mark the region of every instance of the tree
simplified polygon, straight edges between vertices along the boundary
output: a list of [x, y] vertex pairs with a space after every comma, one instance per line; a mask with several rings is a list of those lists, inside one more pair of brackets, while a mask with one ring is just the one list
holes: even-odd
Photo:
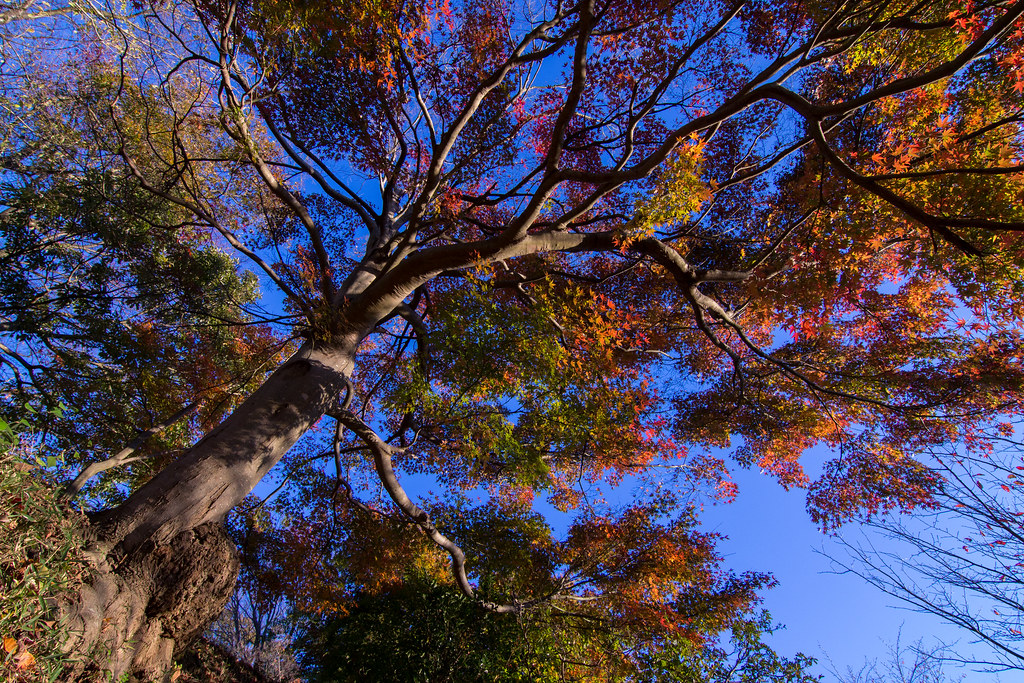
[[690, 644], [680, 643], [654, 658], [641, 681], [666, 681], [722, 683], [753, 683], [759, 681], [770, 683], [817, 683], [823, 678], [808, 671], [817, 661], [799, 653], [792, 659], [780, 657], [761, 638], [778, 630], [767, 612], [763, 612], [733, 624], [730, 635], [730, 649], [707, 642], [696, 649]]
[[[117, 484], [143, 482], [222, 418], [265, 369], [279, 343], [253, 312], [257, 283], [252, 273], [238, 272], [238, 263], [192, 227], [188, 215], [141, 189], [113, 160], [117, 142], [102, 125], [88, 120], [88, 104], [112, 96], [115, 83], [87, 73], [73, 76], [21, 69], [5, 91], [4, 143], [0, 151], [3, 182], [0, 186], [0, 330], [3, 336], [0, 357], [7, 382], [2, 408], [9, 418], [20, 415], [24, 405], [69, 405], [92, 418], [48, 422], [38, 426], [48, 432], [50, 445], [82, 471], [68, 486], [77, 495], [91, 477], [119, 466], [123, 468], [89, 493], [118, 501]], [[74, 24], [84, 31], [89, 23]]]
[[307, 550], [290, 546], [287, 532], [271, 511], [251, 498], [229, 515], [226, 526], [239, 551], [239, 573], [234, 591], [223, 612], [208, 632], [208, 639], [228, 650], [237, 660], [252, 666], [269, 680], [278, 681], [292, 680], [299, 671], [291, 646], [298, 625], [286, 586], [290, 577], [288, 554]]
[[[708, 446], [736, 446], [735, 461], [770, 472], [786, 487], [809, 485], [813, 516], [825, 527], [884, 510], [929, 505], [941, 479], [914, 456], [933, 444], [975, 438], [993, 416], [1020, 410], [1021, 230], [1021, 2], [918, 3], [883, 0], [807, 4], [748, 2], [351, 2], [343, 14], [321, 3], [213, 1], [146, 5], [79, 35], [72, 51], [38, 65], [66, 80], [84, 75], [110, 86], [105, 96], [81, 103], [81, 134], [112, 140], [102, 156], [128, 183], [178, 216], [171, 234], [195, 231], [240, 254], [280, 294], [303, 342], [233, 412], [152, 479], [91, 520], [98, 577], [80, 601], [74, 649], [108, 651], [110, 672], [157, 676], [172, 654], [220, 610], [207, 593], [226, 601], [233, 580], [231, 544], [217, 525], [324, 417], [337, 423], [333, 446], [310, 447], [309, 460], [334, 466], [334, 476], [292, 461], [299, 499], [328, 519], [340, 505], [347, 544], [386, 560], [449, 556], [452, 583], [483, 609], [500, 614], [592, 602], [656, 642], [668, 630], [702, 640], [735, 622], [755, 598], [748, 584], [704, 624], [698, 598], [710, 540], [686, 532], [685, 515], [669, 509], [695, 489], [727, 497], [733, 492], [725, 463], [704, 453]], [[613, 484], [641, 477], [649, 493], [617, 512], [587, 496], [586, 485]], [[535, 494], [578, 514], [564, 540], [528, 520]], [[438, 504], [421, 507], [402, 487], [397, 472], [428, 474], [448, 493]], [[816, 443], [838, 449], [821, 480], [809, 483], [798, 456]], [[496, 553], [517, 577], [491, 597], [480, 596]], [[49, 30], [39, 44], [67, 44], [68, 32]], [[490, 513], [472, 515], [471, 495], [483, 496]], [[359, 526], [357, 510], [391, 521]], [[373, 540], [354, 533], [361, 528], [394, 532]], [[652, 527], [642, 516], [651, 508], [666, 518]], [[390, 502], [370, 504], [381, 488]]]
[[1022, 576], [1024, 549], [1020, 521], [1024, 513], [1018, 488], [1024, 483], [1020, 472], [1024, 467], [1020, 443], [1014, 436], [1013, 424], [994, 425], [987, 441], [976, 442], [969, 447], [949, 448], [934, 452], [934, 468], [944, 478], [932, 512], [907, 521], [885, 516], [873, 521], [870, 528], [892, 543], [891, 549], [870, 544], [850, 545], [852, 561], [845, 565], [882, 590], [907, 602], [913, 608], [934, 614], [965, 631], [968, 636], [991, 648], [991, 658], [983, 661], [952, 655], [945, 657], [1000, 670], [1024, 670]]
[[545, 660], [538, 656], [538, 649], [554, 654], [558, 642], [551, 632], [521, 624], [514, 615], [493, 615], [478, 609], [474, 602], [448, 586], [440, 585], [423, 578], [412, 577], [390, 592], [361, 596], [348, 614], [341, 615], [307, 632], [302, 648], [311, 679], [319, 681], [516, 681], [547, 680], [543, 674], [557, 668], [560, 663], [555, 659]]
[[815, 660], [799, 655], [791, 661], [780, 657], [760, 640], [774, 629], [767, 614], [733, 623], [730, 650], [708, 643], [697, 645], [685, 638], [673, 639], [656, 651], [639, 654], [639, 671], [627, 666], [617, 654], [629, 649], [629, 634], [615, 631], [613, 620], [593, 620], [587, 629], [572, 625], [572, 616], [546, 610], [520, 616], [487, 613], [452, 588], [414, 575], [391, 591], [376, 595], [362, 594], [349, 612], [307, 626], [300, 645], [311, 681], [658, 681], [732, 683], [762, 682], [811, 683], [821, 679], [806, 672]]
[[902, 646], [898, 637], [896, 642], [889, 649], [889, 658], [882, 662], [875, 661], [867, 662], [857, 672], [850, 668], [844, 673], [834, 672], [839, 683], [956, 683], [963, 680], [964, 676], [949, 676], [944, 668], [944, 662], [948, 660], [948, 651], [942, 647], [925, 650], [921, 641], [909, 647]]
[[[334, 609], [322, 610], [304, 621], [301, 651], [307, 667], [321, 680], [498, 680], [563, 681], [640, 680], [638, 672], [655, 666], [645, 659], [655, 652], [692, 648], [748, 612], [756, 590], [770, 584], [769, 576], [748, 573], [740, 576], [721, 571], [713, 550], [715, 537], [694, 530], [695, 519], [660, 520], [664, 513], [652, 505], [626, 509], [615, 519], [592, 519], [571, 527], [564, 542], [554, 542], [540, 515], [487, 508], [461, 512], [446, 510], [439, 518], [466, 540], [467, 563], [481, 576], [475, 600], [461, 593], [424, 543], [403, 543], [398, 539], [411, 530], [397, 519], [366, 518], [345, 527], [361, 532], [340, 543], [331, 561], [342, 570], [333, 584], [348, 587], [352, 597], [333, 600]], [[561, 590], [559, 584], [575, 586], [575, 599], [549, 605], [544, 596]], [[516, 615], [507, 610], [480, 610], [480, 599], [493, 604], [533, 604]], [[392, 540], [383, 548], [366, 547], [366, 538]], [[550, 577], [555, 560], [564, 562], [555, 585]], [[394, 547], [407, 548], [405, 557], [393, 557]], [[313, 573], [305, 565], [300, 570], [303, 577]], [[295, 601], [309, 612], [314, 605]]]

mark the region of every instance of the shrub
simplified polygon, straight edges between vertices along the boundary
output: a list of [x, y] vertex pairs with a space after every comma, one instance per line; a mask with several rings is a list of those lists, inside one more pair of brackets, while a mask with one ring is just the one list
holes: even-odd
[[7, 683], [58, 680], [70, 662], [61, 649], [64, 633], [60, 610], [61, 602], [75, 593], [83, 581], [85, 569], [82, 553], [84, 545], [82, 531], [86, 525], [84, 514], [67, 506], [46, 467], [57, 464], [53, 456], [45, 457], [43, 448], [31, 436], [31, 423], [27, 417], [12, 425], [0, 419], [0, 537], [3, 541], [0, 545], [0, 669]]

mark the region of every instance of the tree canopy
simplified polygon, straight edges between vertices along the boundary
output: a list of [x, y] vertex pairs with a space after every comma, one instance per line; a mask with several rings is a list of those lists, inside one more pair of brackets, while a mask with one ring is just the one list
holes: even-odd
[[[786, 487], [807, 488], [810, 517], [825, 530], [883, 512], [933, 506], [945, 476], [926, 457], [937, 444], [978, 442], [1021, 410], [1024, 194], [1021, 180], [1024, 2], [859, 0], [820, 2], [589, 0], [356, 0], [341, 4], [263, 0], [200, 0], [109, 6], [16, 4], [0, 10], [3, 35], [0, 353], [9, 404], [37, 397], [62, 401], [72, 419], [49, 428], [77, 465], [106, 471], [97, 495], [108, 507], [93, 518], [98, 549], [112, 557], [136, 557], [224, 517], [264, 479], [280, 485], [291, 600], [314, 613], [352, 608], [373, 619], [412, 576], [447, 587], [488, 613], [560, 615], [558, 629], [598, 623], [615, 645], [592, 650], [638, 681], [648, 659], [684, 640], [697, 651], [719, 632], [745, 624], [769, 576], [728, 572], [696, 519], [701, 504], [735, 496], [730, 467], [757, 467]], [[833, 452], [820, 477], [810, 479], [800, 457], [816, 445]]]

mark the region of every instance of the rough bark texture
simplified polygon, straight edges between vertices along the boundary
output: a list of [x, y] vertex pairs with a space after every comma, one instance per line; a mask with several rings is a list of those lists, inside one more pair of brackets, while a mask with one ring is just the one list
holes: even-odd
[[303, 434], [336, 404], [345, 387], [352, 368], [356, 338], [348, 343], [328, 349], [306, 347], [281, 366], [230, 416], [172, 465], [164, 469], [117, 508], [98, 516], [96, 520], [104, 549], [128, 557], [146, 543], [162, 544], [184, 531], [211, 521], [219, 521], [247, 495]]
[[179, 534], [166, 543], [147, 543], [116, 565], [98, 555], [92, 580], [80, 591], [77, 601], [68, 606], [66, 652], [83, 658], [67, 676], [67, 680], [170, 681], [174, 656], [184, 651], [222, 610], [235, 585], [239, 563], [235, 546], [220, 523], [212, 522]]
[[233, 591], [238, 569], [237, 550], [220, 523], [229, 510], [240, 502], [301, 436], [335, 404], [347, 384], [357, 339], [324, 350], [307, 345], [276, 371], [233, 414], [170, 467], [166, 468], [117, 508], [97, 514], [92, 523], [94, 576], [69, 609], [67, 652], [86, 657], [72, 674], [72, 679], [163, 681], [173, 673], [173, 657], [183, 651], [218, 615]]

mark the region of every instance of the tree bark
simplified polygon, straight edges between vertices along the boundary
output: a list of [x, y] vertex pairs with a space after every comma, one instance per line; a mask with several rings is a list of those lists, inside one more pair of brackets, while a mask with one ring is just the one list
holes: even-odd
[[70, 674], [69, 679], [164, 680], [171, 671], [174, 656], [195, 639], [222, 610], [234, 588], [238, 567], [237, 551], [220, 524], [228, 511], [240, 502], [309, 428], [334, 406], [347, 385], [360, 335], [350, 334], [330, 346], [306, 345], [273, 373], [236, 411], [180, 458], [131, 495], [127, 501], [116, 508], [98, 513], [91, 522], [89, 555], [94, 564], [91, 582], [66, 608], [68, 621], [67, 652], [83, 656], [85, 661]]
[[247, 495], [302, 435], [335, 404], [347, 384], [352, 369], [357, 336], [351, 339], [331, 348], [316, 348], [308, 344], [274, 372], [267, 381], [227, 418], [180, 458], [131, 495], [125, 503], [95, 517], [98, 549], [126, 558], [147, 543], [161, 545], [183, 532], [208, 522], [220, 520]]
[[81, 589], [75, 601], [64, 606], [64, 624], [68, 637], [63, 647], [75, 664], [63, 673], [62, 680], [167, 681], [172, 679], [174, 658], [199, 636], [218, 615], [233, 592], [239, 564], [234, 544], [221, 524], [215, 521], [179, 534], [168, 543], [151, 546], [116, 565], [97, 557], [90, 583]]

